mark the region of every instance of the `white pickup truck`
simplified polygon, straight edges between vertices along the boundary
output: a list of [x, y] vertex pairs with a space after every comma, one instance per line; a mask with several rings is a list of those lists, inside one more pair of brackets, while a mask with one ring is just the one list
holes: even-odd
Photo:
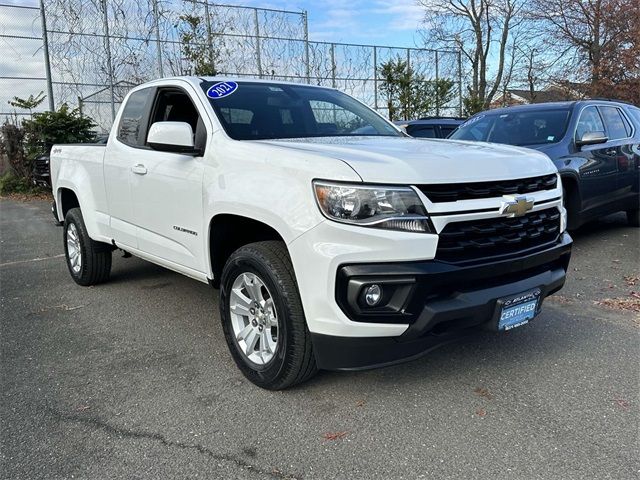
[[106, 145], [55, 145], [51, 154], [51, 170], [56, 214], [64, 223], [64, 247], [70, 274], [78, 285], [92, 285], [109, 279], [112, 250], [119, 249], [218, 288], [221, 323], [232, 357], [247, 378], [261, 387], [279, 390], [303, 381], [320, 369], [359, 369], [392, 364], [418, 356], [461, 335], [484, 327], [501, 332], [527, 323], [539, 313], [543, 299], [563, 286], [570, 256], [571, 239], [565, 231], [566, 217], [556, 168], [545, 154], [515, 147], [457, 141], [411, 139], [367, 106], [334, 89], [282, 82], [214, 78], [181, 77], [158, 80], [136, 87], [125, 97]]

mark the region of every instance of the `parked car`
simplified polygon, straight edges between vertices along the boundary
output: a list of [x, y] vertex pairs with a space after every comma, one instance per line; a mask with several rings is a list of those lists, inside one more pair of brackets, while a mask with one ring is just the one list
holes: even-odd
[[[45, 188], [51, 188], [50, 163], [50, 155], [47, 153], [36, 158], [33, 164], [32, 177], [33, 184]], [[95, 143], [100, 144], [106, 144], [109, 135], [106, 135], [99, 134], [95, 136]]]
[[[413, 358], [474, 329], [507, 330], [528, 323], [540, 310], [543, 299], [562, 288], [570, 256], [571, 238], [566, 234], [561, 185], [554, 164], [540, 152], [508, 146], [486, 146], [409, 138], [377, 113], [347, 95], [331, 88], [270, 81], [183, 77], [153, 81], [132, 89], [123, 102], [106, 145], [56, 145], [52, 150], [53, 193], [59, 218], [64, 219], [64, 246], [69, 273], [78, 285], [92, 285], [108, 280], [115, 247], [218, 288], [222, 330], [236, 364], [247, 378], [263, 388], [279, 389], [301, 382], [320, 369], [360, 369], [386, 365]], [[361, 134], [365, 126], [374, 133]]]
[[626, 211], [629, 223], [639, 227], [640, 181], [640, 109], [630, 104], [604, 100], [585, 100], [572, 102], [546, 103], [511, 107], [482, 112], [472, 117], [452, 134], [451, 139], [493, 142], [528, 147], [545, 153], [553, 160], [561, 175], [570, 229], [575, 229], [590, 219], [620, 211]]
[[404, 121], [396, 121], [393, 123], [400, 127], [408, 134], [413, 137], [420, 138], [447, 138], [460, 124], [464, 123], [465, 118], [459, 117], [425, 117], [416, 120]]
[[51, 188], [50, 165], [50, 157], [47, 153], [47, 155], [42, 155], [38, 157], [34, 160], [32, 174], [33, 184], [45, 188]]

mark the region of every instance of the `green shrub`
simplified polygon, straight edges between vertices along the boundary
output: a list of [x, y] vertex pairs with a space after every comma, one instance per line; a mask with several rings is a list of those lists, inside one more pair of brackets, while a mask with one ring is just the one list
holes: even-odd
[[40, 189], [31, 184], [27, 178], [17, 176], [9, 172], [1, 176], [0, 177], [0, 195], [16, 194], [29, 194], [41, 191]]
[[[80, 114], [79, 109], [71, 109], [65, 103], [55, 112], [34, 113], [31, 118], [23, 121], [21, 125], [16, 121], [6, 120], [0, 127], [0, 155], [6, 155], [12, 168], [12, 173], [2, 176], [0, 186], [0, 194], [17, 193], [36, 193], [43, 191], [35, 186], [31, 183], [33, 163], [38, 156], [49, 154], [52, 146], [59, 143], [79, 143], [92, 141], [95, 137], [93, 130], [95, 124], [93, 120]], [[39, 98], [23, 100], [17, 98], [10, 104], [24, 108], [29, 108], [17, 102], [39, 102]]]
[[93, 141], [95, 135], [92, 129], [96, 126], [91, 118], [81, 116], [78, 109], [70, 109], [65, 103], [56, 112], [44, 112], [34, 114], [32, 119], [23, 121], [25, 152], [27, 157], [32, 161], [39, 155], [48, 154], [52, 146], [59, 143], [80, 143]]

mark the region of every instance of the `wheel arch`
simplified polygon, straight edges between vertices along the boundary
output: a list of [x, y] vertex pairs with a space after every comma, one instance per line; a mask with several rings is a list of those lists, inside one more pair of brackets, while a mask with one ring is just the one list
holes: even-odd
[[215, 288], [219, 288], [221, 273], [228, 258], [234, 251], [243, 246], [255, 242], [271, 240], [281, 241], [286, 245], [284, 238], [274, 227], [264, 222], [240, 215], [224, 213], [215, 215], [209, 222], [208, 237], [208, 250], [210, 266], [213, 277], [211, 283]]
[[66, 187], [62, 187], [58, 189], [56, 199], [58, 211], [58, 215], [61, 222], [64, 222], [64, 219], [68, 211], [73, 208], [81, 208], [79, 198], [77, 194], [71, 189]]

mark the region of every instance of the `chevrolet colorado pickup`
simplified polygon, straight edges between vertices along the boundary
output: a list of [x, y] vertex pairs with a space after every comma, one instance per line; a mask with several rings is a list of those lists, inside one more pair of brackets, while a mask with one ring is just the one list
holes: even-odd
[[249, 380], [266, 389], [282, 389], [308, 379], [319, 369], [361, 369], [392, 364], [415, 357], [481, 327], [501, 332], [527, 323], [540, 312], [543, 299], [563, 287], [571, 250], [558, 173], [550, 159], [541, 153], [516, 147], [459, 141], [412, 139], [371, 109], [335, 89], [289, 83], [238, 79], [181, 77], [154, 81], [132, 89], [123, 102], [106, 145], [57, 145], [52, 149], [51, 172], [57, 217], [64, 220], [64, 248], [70, 276], [80, 285], [93, 285], [109, 279], [112, 250], [119, 249], [219, 288], [222, 328], [234, 361]]

